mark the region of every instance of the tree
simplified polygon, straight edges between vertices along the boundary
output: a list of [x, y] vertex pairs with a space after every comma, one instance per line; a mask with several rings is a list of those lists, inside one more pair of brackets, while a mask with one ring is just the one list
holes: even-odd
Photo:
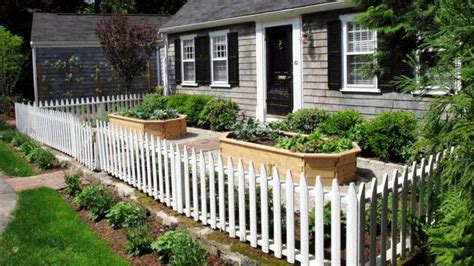
[[399, 49], [399, 43], [394, 41], [391, 48], [382, 46], [377, 49], [380, 56], [392, 52], [400, 53], [412, 67], [418, 66], [418, 58], [412, 52], [417, 51], [418, 56], [425, 51], [429, 51], [427, 59], [433, 63], [417, 70], [417, 78], [400, 76], [397, 83], [407, 91], [417, 90], [425, 92], [432, 88], [443, 90], [447, 94], [433, 99], [423, 120], [419, 145], [425, 153], [439, 152], [446, 148], [455, 147], [453, 154], [441, 162], [435, 173], [440, 179], [440, 184], [430, 200], [435, 211], [432, 223], [427, 225], [428, 249], [437, 265], [474, 265], [474, 117], [474, 2], [454, 0], [420, 0], [404, 1], [358, 0], [357, 2], [369, 7], [360, 17], [360, 22], [368, 27], [393, 36], [398, 33], [402, 40], [409, 38], [416, 38], [416, 44], [411, 50], [404, 53]]
[[16, 84], [22, 71], [22, 67], [27, 57], [22, 53], [21, 49], [22, 43], [22, 38], [18, 36], [12, 34], [4, 27], [0, 26], [0, 96], [4, 97], [7, 96], [12, 96], [14, 93], [16, 88]]
[[136, 5], [135, 0], [101, 0], [100, 3], [100, 11], [103, 13], [118, 13], [123, 14], [134, 13], [136, 12], [135, 5]]
[[133, 79], [142, 73], [146, 69], [146, 65], [152, 54], [155, 49], [158, 40], [157, 29], [145, 20], [132, 19], [122, 15], [116, 15], [100, 20], [96, 26], [95, 31], [100, 41], [103, 50], [110, 61], [115, 71], [122, 77], [126, 84], [127, 92], [131, 91]]

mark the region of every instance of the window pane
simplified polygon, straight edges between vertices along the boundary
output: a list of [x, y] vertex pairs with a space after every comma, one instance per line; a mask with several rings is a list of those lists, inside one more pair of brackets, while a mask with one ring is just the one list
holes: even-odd
[[374, 85], [374, 78], [369, 76], [365, 75], [363, 67], [365, 66], [367, 67], [370, 63], [367, 56], [362, 55], [348, 55], [347, 58], [347, 75], [348, 73], [347, 82], [350, 85]]
[[190, 81], [194, 82], [195, 80], [194, 62], [183, 62], [183, 80], [186, 81]]
[[214, 81], [219, 81], [226, 82], [227, 80], [227, 65], [226, 61], [214, 61], [213, 64]]
[[184, 40], [183, 43], [183, 60], [190, 60], [194, 59], [194, 40]]
[[375, 33], [366, 28], [362, 28], [359, 23], [351, 22], [347, 22], [347, 30], [348, 52], [372, 52], [375, 47]]
[[216, 36], [218, 37], [213, 37], [213, 58], [216, 59], [223, 59], [227, 57], [227, 45], [226, 36]]

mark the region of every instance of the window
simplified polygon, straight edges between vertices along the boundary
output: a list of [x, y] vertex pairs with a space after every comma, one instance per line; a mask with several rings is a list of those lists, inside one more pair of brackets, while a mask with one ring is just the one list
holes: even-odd
[[185, 84], [194, 84], [196, 79], [195, 74], [195, 55], [194, 36], [190, 37], [182, 37], [181, 39], [182, 55], [182, 83]]
[[221, 31], [219, 32], [212, 32], [209, 34], [211, 38], [211, 74], [212, 82], [211, 86], [228, 86], [228, 52], [227, 35], [227, 31]]
[[345, 15], [341, 17], [343, 32], [342, 38], [343, 44], [343, 91], [381, 92], [377, 88], [377, 76], [369, 77], [364, 73], [364, 69], [370, 65], [370, 59], [376, 48], [376, 32], [371, 31], [368, 29], [363, 27], [358, 23], [354, 21], [354, 15]]

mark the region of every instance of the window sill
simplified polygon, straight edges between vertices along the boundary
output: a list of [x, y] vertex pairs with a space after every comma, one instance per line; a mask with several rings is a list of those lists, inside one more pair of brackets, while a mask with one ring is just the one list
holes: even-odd
[[200, 86], [196, 83], [188, 82], [184, 83], [181, 83], [181, 86], [188, 87], [196, 87]]
[[362, 88], [344, 88], [339, 91], [344, 92], [352, 92], [369, 93], [381, 93], [381, 90], [377, 88], [366, 88], [360, 87]]
[[214, 83], [209, 85], [211, 86], [209, 87], [216, 88], [231, 88], [231, 85], [227, 83]]

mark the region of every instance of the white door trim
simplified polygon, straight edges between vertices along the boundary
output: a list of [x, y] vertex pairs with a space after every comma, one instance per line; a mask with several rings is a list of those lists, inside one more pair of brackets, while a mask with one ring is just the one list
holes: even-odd
[[302, 26], [301, 15], [293, 18], [281, 20], [263, 21], [256, 21], [256, 57], [257, 95], [256, 118], [262, 122], [266, 121], [266, 76], [266, 60], [265, 29], [269, 27], [288, 25], [292, 25], [293, 73], [293, 111], [302, 108], [303, 102], [302, 79], [303, 71], [302, 48], [301, 36]]

